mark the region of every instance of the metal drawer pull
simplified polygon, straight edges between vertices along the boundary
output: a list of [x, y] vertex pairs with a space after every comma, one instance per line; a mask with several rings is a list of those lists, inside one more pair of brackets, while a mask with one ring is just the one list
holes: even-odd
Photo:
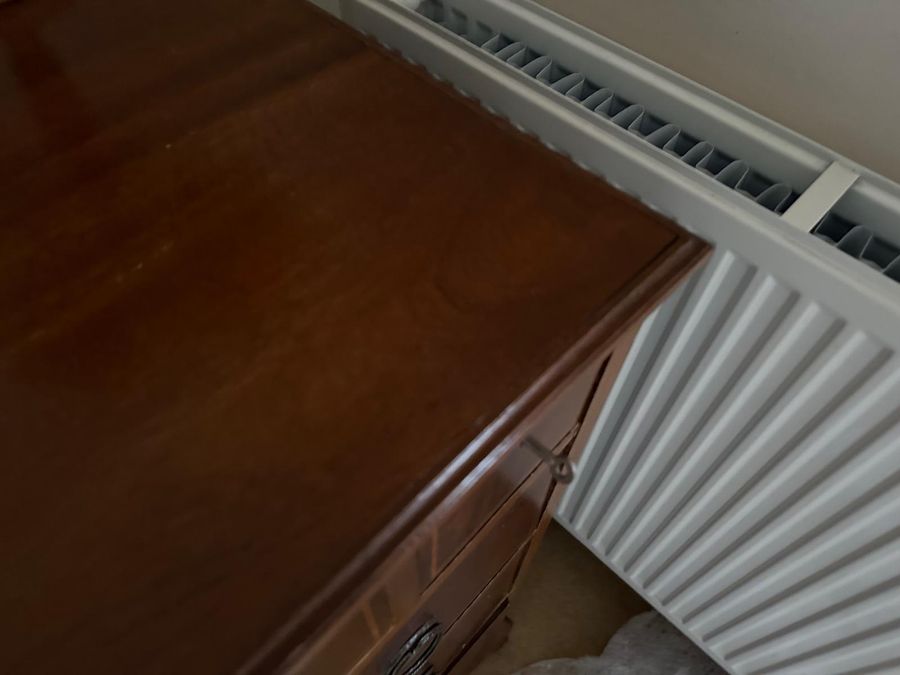
[[429, 661], [436, 648], [443, 634], [442, 625], [437, 622], [431, 621], [424, 624], [404, 643], [386, 671], [386, 675], [431, 675], [434, 671]]
[[568, 484], [572, 482], [574, 478], [574, 469], [569, 459], [565, 456], [556, 455], [549, 449], [532, 437], [528, 437], [522, 442], [532, 450], [538, 457], [540, 461], [548, 465], [552, 476], [555, 481], [561, 484]]

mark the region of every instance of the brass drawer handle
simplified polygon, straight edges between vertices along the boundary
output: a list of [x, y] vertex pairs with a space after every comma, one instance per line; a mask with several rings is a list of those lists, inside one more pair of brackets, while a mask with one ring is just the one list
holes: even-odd
[[431, 675], [434, 671], [429, 661], [436, 648], [443, 634], [442, 624], [434, 621], [424, 623], [402, 646], [385, 672], [385, 675]]
[[533, 452], [537, 455], [540, 461], [548, 465], [552, 478], [557, 482], [561, 484], [568, 484], [572, 482], [574, 478], [574, 469], [569, 459], [565, 456], [556, 455], [549, 449], [533, 437], [527, 437], [523, 443]]

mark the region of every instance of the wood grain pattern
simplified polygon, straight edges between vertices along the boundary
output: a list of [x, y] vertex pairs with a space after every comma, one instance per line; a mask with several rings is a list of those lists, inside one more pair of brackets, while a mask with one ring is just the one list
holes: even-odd
[[524, 552], [515, 554], [503, 567], [459, 618], [449, 627], [430, 660], [438, 673], [445, 672], [446, 667], [462, 654], [478, 634], [480, 629], [494, 614], [505, 601], [519, 570]]
[[[423, 602], [405, 618], [405, 624], [381, 641], [377, 650], [358, 667], [342, 669], [299, 664], [297, 668], [289, 668], [286, 675], [341, 675], [352, 672], [352, 675], [376, 675], [386, 671], [399, 647], [422, 625], [430, 620], [438, 620], [446, 632], [487, 586], [492, 578], [502, 570], [506, 563], [514, 558], [520, 559], [542, 514], [551, 483], [548, 471], [541, 467], [454, 561], [423, 597]], [[452, 658], [458, 651], [458, 644], [456, 649], [450, 648], [444, 655]], [[445, 662], [431, 661], [439, 673]], [[454, 639], [468, 638], [468, 635], [457, 635]], [[444, 647], [452, 647], [448, 640]]]
[[[537, 517], [541, 517], [548, 489], [539, 487], [535, 497], [528, 498], [530, 488], [521, 484], [539, 466], [546, 476], [546, 468], [522, 439], [533, 438], [560, 453], [567, 451], [598, 379], [599, 364], [606, 361], [605, 354], [570, 377], [559, 390], [547, 396], [509, 436], [478, 463], [466, 476], [428, 515], [358, 589], [358, 599], [342, 609], [298, 646], [284, 664], [287, 674], [342, 675], [351, 669], [347, 664], [356, 663], [351, 675], [373, 672], [390, 660], [399, 646], [415, 632], [423, 621], [422, 606], [430, 607], [437, 587], [443, 587], [458, 603], [474, 602], [473, 588], [453, 581], [460, 567], [468, 570], [463, 576], [469, 580], [495, 573], [498, 555], [478, 563], [479, 542], [493, 537], [497, 519], [506, 523], [510, 509], [521, 509], [520, 504], [532, 504]], [[528, 538], [532, 543], [521, 552], [529, 557], [539, 540], [524, 529], [514, 540]], [[373, 628], [362, 643], [359, 638], [360, 617], [368, 617]], [[447, 638], [440, 643], [445, 658], [458, 654], [459, 643], [452, 647]], [[495, 551], [510, 534], [509, 525], [501, 525], [505, 529], [488, 550]], [[472, 636], [460, 628], [452, 638], [460, 643]], [[452, 613], [443, 610], [444, 622]]]
[[[434, 565], [437, 572], [451, 560], [515, 489], [519, 486], [538, 464], [539, 458], [525, 446], [509, 449], [505, 457], [500, 458], [487, 470], [476, 469], [467, 478], [467, 488], [460, 498], [450, 503], [446, 501], [439, 506], [441, 513], [434, 528]], [[521, 425], [522, 435], [542, 443], [544, 447], [556, 450], [578, 423], [581, 406], [587, 399], [597, 372], [592, 363], [544, 403], [543, 407]]]
[[[413, 632], [419, 625], [403, 626], [411, 621], [410, 615], [423, 604], [423, 595], [430, 597], [450, 571], [444, 572], [448, 565], [455, 570], [478, 550], [477, 542], [491, 536], [494, 519], [506, 519], [505, 514], [517, 504], [533, 504], [538, 516], [545, 499], [528, 499], [523, 483], [540, 466], [546, 472], [537, 456], [516, 438], [538, 435], [551, 447], [571, 435], [559, 423], [567, 418], [570, 427], [575, 426], [582, 401], [588, 394], [592, 378], [582, 373], [549, 398], [524, 421], [521, 428], [483, 458], [460, 485], [444, 498], [358, 589], [358, 598], [321, 625], [319, 629], [299, 644], [284, 666], [290, 674], [301, 672], [319, 675], [330, 673], [342, 675], [367, 652], [375, 654], [352, 671], [356, 675], [365, 667], [375, 667], [375, 659], [381, 656], [380, 665], [396, 646], [409, 637], [401, 631]], [[451, 591], [458, 601], [465, 602], [470, 598], [455, 584]], [[372, 630], [362, 634], [358, 629], [368, 616]], [[490, 574], [494, 571], [489, 566], [478, 572]], [[531, 531], [523, 531], [519, 538], [530, 537]], [[561, 438], [549, 440], [553, 431]], [[586, 368], [587, 375], [592, 375], [593, 368]]]
[[298, 0], [172, 2], [167, 0], [29, 0], [0, 7], [0, 311], [0, 411], [5, 464], [0, 479], [0, 672], [59, 673], [78, 667], [93, 674], [218, 673], [269, 668], [331, 613], [458, 480], [571, 372], [650, 307], [706, 253], [704, 245]]

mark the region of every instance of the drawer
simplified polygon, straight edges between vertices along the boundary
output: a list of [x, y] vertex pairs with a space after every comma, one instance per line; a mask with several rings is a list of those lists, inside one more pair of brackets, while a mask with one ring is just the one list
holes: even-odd
[[511, 622], [506, 616], [506, 604], [497, 609], [489, 621], [479, 632], [473, 641], [458, 658], [454, 661], [446, 672], [447, 675], [467, 675], [486, 657], [498, 649], [506, 642], [511, 626]]
[[508, 590], [515, 577], [519, 562], [541, 516], [551, 485], [550, 475], [546, 468], [540, 467], [525, 485], [495, 516], [428, 590], [420, 606], [415, 609], [404, 625], [352, 670], [353, 675], [380, 675], [389, 672], [390, 667], [400, 656], [411, 648], [410, 640], [430, 625], [440, 626], [440, 635], [458, 642], [455, 646], [449, 643], [443, 646], [444, 637], [438, 642], [441, 657], [446, 661], [459, 651], [468, 636], [459, 631], [453, 634], [452, 628], [491, 584], [492, 579], [501, 578], [500, 585], [494, 590]]
[[605, 359], [603, 363], [594, 363], [585, 368], [557, 393], [528, 429], [527, 435], [548, 448], [555, 449], [571, 430], [584, 419], [590, 400], [602, 374], [605, 363]]
[[[383, 644], [408, 628], [408, 619], [425, 598], [433, 598], [435, 581], [446, 571], [453, 570], [457, 558], [492, 518], [509, 517], [510, 502], [522, 499], [511, 497], [531, 474], [543, 487], [528, 486], [543, 492], [532, 515], [535, 525], [545, 502], [543, 498], [549, 490], [550, 474], [534, 453], [523, 445], [499, 448], [480, 463], [472, 472], [399, 547], [390, 560], [369, 582], [360, 599], [329, 624], [308, 649], [303, 649], [284, 673], [346, 674], [367, 654], [379, 653]], [[596, 381], [598, 369], [595, 365], [579, 373], [526, 422], [517, 437], [530, 437], [559, 452], [583, 416]], [[518, 535], [504, 557], [495, 559], [487, 577], [477, 577], [483, 584], [457, 597], [469, 603], [527, 535]], [[465, 606], [442, 611], [445, 619], [453, 620]]]
[[[538, 457], [525, 446], [512, 449], [491, 468], [482, 472], [481, 476], [457, 498], [452, 495], [435, 530], [434, 558], [433, 563], [436, 571], [443, 569], [539, 463]], [[571, 439], [571, 433], [583, 418], [592, 392], [598, 379], [598, 367], [586, 368], [561, 390], [537, 416], [527, 424], [524, 436], [536, 440], [545, 447], [561, 452], [561, 444]]]
[[489, 583], [476, 599], [444, 634], [430, 660], [436, 672], [443, 672], [461, 653], [465, 652], [477, 636], [480, 630], [495, 613], [498, 607], [505, 602], [516, 578], [529, 544], [525, 544]]
[[471, 487], [454, 499], [455, 495], [451, 495], [451, 502], [443, 511], [433, 531], [434, 568], [436, 572], [442, 571], [514, 492], [539, 465], [538, 457], [526, 447], [515, 447], [508, 451], [496, 465], [481, 475]]

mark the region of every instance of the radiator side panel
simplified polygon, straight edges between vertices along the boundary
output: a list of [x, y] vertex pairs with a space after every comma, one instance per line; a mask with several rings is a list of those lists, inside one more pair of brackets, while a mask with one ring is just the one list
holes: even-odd
[[900, 360], [892, 350], [732, 252], [719, 249], [704, 269], [647, 319], [641, 329], [579, 461], [575, 479], [560, 504], [557, 519], [719, 661], [735, 673], [841, 673], [900, 665]]

